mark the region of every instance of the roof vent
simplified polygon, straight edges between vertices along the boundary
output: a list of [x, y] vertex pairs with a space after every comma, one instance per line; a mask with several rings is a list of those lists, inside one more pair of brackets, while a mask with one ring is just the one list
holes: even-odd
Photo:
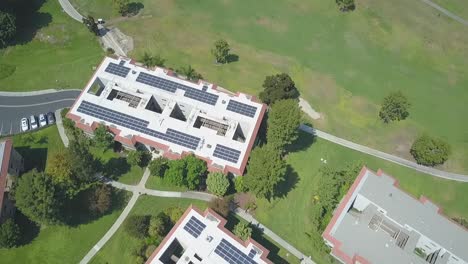
[[213, 238], [212, 236], [207, 236], [206, 241], [210, 242], [214, 239]]

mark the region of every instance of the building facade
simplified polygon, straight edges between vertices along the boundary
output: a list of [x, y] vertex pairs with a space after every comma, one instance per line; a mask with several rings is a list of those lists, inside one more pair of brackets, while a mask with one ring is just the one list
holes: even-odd
[[209, 170], [214, 171], [230, 172], [237, 175], [242, 175], [255, 140], [266, 108], [264, 104], [257, 102], [254, 97], [241, 93], [233, 94], [218, 86], [201, 80], [196, 83], [181, 78], [171, 71], [162, 68], [148, 69], [127, 58], [114, 58], [106, 57], [100, 65], [66, 116], [73, 120], [77, 127], [90, 134], [102, 123], [115, 135], [115, 140], [121, 143], [128, 148], [133, 148], [138, 144], [159, 152], [164, 156], [173, 159], [192, 153], [207, 162]]
[[323, 234], [324, 241], [332, 248], [331, 253], [334, 257], [343, 263], [350, 264], [359, 263], [363, 264], [372, 263], [384, 264], [388, 263], [437, 264], [468, 264], [468, 230], [442, 215], [442, 209], [423, 196], [418, 199], [411, 196], [400, 189], [398, 181], [380, 170], [376, 173], [364, 167], [361, 171], [354, 183], [335, 211], [332, 219]]
[[192, 206], [190, 206], [165, 238], [153, 253], [146, 263], [151, 264], [225, 264], [233, 263], [246, 264], [260, 264], [273, 263], [267, 257], [269, 251], [255, 241], [249, 238], [247, 241], [242, 241], [225, 228], [226, 220], [209, 208], [203, 212]]
[[13, 177], [18, 176], [24, 169], [24, 163], [23, 159], [19, 153], [13, 148], [11, 139], [7, 139], [0, 142], [0, 203], [1, 207], [0, 210], [0, 223], [3, 223], [7, 219], [13, 216], [15, 212], [15, 207], [13, 201], [10, 199], [9, 194], [13, 181]]

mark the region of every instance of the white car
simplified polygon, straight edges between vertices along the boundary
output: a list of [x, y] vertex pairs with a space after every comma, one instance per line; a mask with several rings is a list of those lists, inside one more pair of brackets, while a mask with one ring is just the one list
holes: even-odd
[[29, 130], [29, 126], [28, 119], [26, 118], [22, 118], [21, 121], [21, 128], [22, 132], [24, 132], [28, 130]]
[[31, 116], [30, 117], [30, 123], [31, 129], [36, 129], [38, 126], [36, 119], [37, 118], [33, 115]]
[[39, 126], [42, 127], [47, 125], [47, 121], [45, 116], [44, 114], [40, 114], [39, 117]]

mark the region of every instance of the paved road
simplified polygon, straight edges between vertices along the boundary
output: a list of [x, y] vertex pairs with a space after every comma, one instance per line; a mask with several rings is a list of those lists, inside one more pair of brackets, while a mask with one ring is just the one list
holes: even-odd
[[63, 91], [52, 93], [41, 94], [30, 96], [0, 96], [0, 135], [6, 135], [15, 134], [21, 132], [20, 123], [21, 118], [33, 115], [38, 115], [41, 113], [54, 112], [59, 109], [70, 107], [78, 96], [81, 91], [73, 90], [68, 91]]
[[468, 176], [466, 175], [459, 174], [443, 171], [429, 167], [423, 166], [416, 163], [393, 155], [358, 144], [332, 135], [327, 133], [310, 127], [306, 125], [301, 125], [300, 129], [306, 132], [317, 136], [318, 137], [343, 146], [352, 149], [398, 164], [430, 175], [440, 178], [462, 182], [468, 182]]
[[420, 0], [424, 3], [439, 11], [452, 19], [466, 26], [468, 26], [468, 21], [452, 13], [446, 9], [429, 0]]

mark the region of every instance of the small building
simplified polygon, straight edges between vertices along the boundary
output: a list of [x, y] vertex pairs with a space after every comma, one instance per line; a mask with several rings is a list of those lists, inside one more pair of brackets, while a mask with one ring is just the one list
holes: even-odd
[[335, 211], [333, 216], [323, 235], [325, 242], [332, 248], [331, 254], [342, 263], [351, 264], [358, 263], [365, 264], [369, 263], [384, 264], [389, 263], [428, 264], [468, 264], [468, 230], [442, 215], [442, 209], [423, 196], [418, 199], [411, 196], [400, 189], [398, 181], [380, 170], [376, 173], [364, 167], [352, 186]]
[[250, 238], [246, 242], [242, 241], [225, 228], [226, 220], [209, 208], [202, 212], [195, 207], [190, 206], [147, 261], [147, 264], [208, 264], [224, 264], [235, 263], [256, 264], [273, 263], [267, 257], [269, 251], [259, 244]]
[[12, 177], [17, 176], [22, 172], [24, 168], [24, 164], [23, 159], [19, 153], [13, 148], [12, 143], [12, 139], [8, 138], [0, 142], [0, 206], [0, 223], [2, 223], [7, 219], [13, 216], [15, 212], [14, 202], [9, 198], [9, 194], [13, 181]]
[[115, 136], [115, 140], [121, 143], [124, 147], [133, 148], [137, 145], [145, 146], [149, 149], [161, 152], [163, 156], [173, 159], [192, 153], [206, 161], [211, 171], [230, 172], [237, 175], [243, 174], [249, 155], [255, 141], [266, 107], [252, 96], [241, 93], [231, 93], [216, 85], [201, 80], [196, 83], [184, 79], [173, 72], [162, 68], [148, 69], [129, 59], [106, 57], [102, 62], [66, 116], [75, 121], [76, 126], [91, 135], [99, 124], [104, 124]]

